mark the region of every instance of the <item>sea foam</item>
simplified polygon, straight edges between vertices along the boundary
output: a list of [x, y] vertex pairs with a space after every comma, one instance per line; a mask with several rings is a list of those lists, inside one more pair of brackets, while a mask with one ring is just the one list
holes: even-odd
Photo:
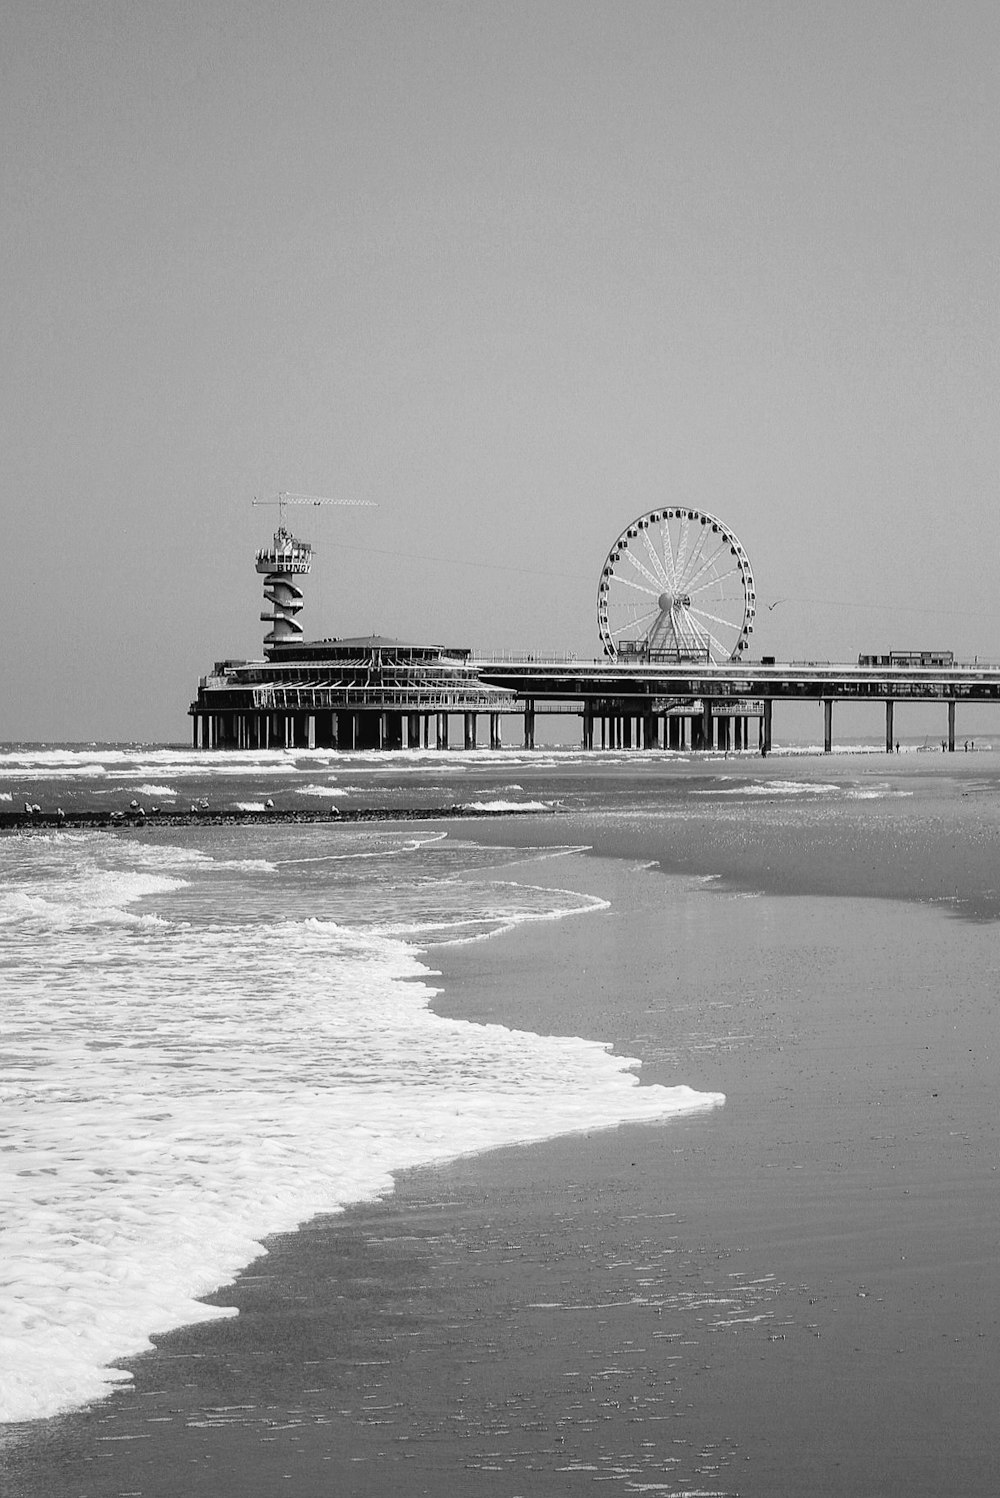
[[213, 858], [198, 850], [101, 835], [56, 834], [0, 844], [4, 1063], [0, 1132], [0, 1420], [24, 1422], [95, 1400], [129, 1377], [113, 1364], [143, 1352], [156, 1332], [233, 1313], [200, 1301], [258, 1255], [264, 1236], [391, 1189], [393, 1171], [502, 1145], [710, 1107], [723, 1098], [682, 1088], [638, 1087], [633, 1064], [592, 1040], [543, 1036], [437, 1016], [430, 1008], [434, 978], [414, 941], [467, 936], [599, 904], [572, 892], [543, 890], [491, 875], [511, 855], [445, 839], [332, 827], [310, 839], [306, 858], [294, 829], [256, 841], [244, 830]]

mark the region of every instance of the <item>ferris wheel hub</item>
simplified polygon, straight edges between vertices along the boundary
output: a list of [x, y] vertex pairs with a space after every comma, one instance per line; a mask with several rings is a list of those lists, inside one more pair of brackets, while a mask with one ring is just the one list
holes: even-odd
[[665, 590], [657, 600], [660, 610], [665, 613], [681, 608], [688, 608], [691, 604], [690, 596], [685, 594], [681, 595], [675, 594]]

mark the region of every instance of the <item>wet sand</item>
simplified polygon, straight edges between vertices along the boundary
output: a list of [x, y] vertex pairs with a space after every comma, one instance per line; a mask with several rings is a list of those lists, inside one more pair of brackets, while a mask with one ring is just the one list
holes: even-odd
[[[7, 1455], [6, 1490], [16, 1497], [321, 1494], [572, 1495], [593, 1491], [785, 1495], [993, 1495], [1000, 1481], [992, 1434], [998, 1303], [996, 929], [988, 920], [956, 918], [994, 857], [987, 837], [956, 890], [941, 835], [935, 907], [899, 900], [747, 892], [802, 887], [763, 837], [732, 856], [722, 887], [646, 866], [657, 854], [683, 868], [697, 850], [656, 830], [616, 827], [590, 839], [614, 857], [575, 856], [525, 864], [512, 875], [603, 895], [611, 909], [432, 953], [443, 975], [438, 1010], [476, 1020], [604, 1038], [643, 1061], [642, 1080], [726, 1092], [727, 1106], [710, 1114], [504, 1151], [402, 1176], [393, 1195], [271, 1241], [269, 1254], [213, 1300], [241, 1307], [238, 1320], [176, 1332], [134, 1365], [136, 1386], [90, 1411], [41, 1425]], [[877, 894], [893, 833], [888, 813], [881, 836], [824, 864], [820, 878], [841, 888], [868, 867]], [[573, 818], [478, 827], [475, 834], [518, 844], [575, 841]]]

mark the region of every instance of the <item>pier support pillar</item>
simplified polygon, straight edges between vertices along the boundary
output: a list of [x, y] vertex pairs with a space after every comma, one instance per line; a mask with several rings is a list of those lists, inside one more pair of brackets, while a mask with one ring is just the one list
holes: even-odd
[[710, 699], [704, 699], [702, 707], [702, 748], [711, 750], [713, 744], [713, 724], [712, 703]]
[[357, 747], [357, 718], [355, 713], [346, 711], [338, 711], [333, 715], [335, 722], [333, 730], [336, 745], [340, 750], [351, 751]]
[[824, 725], [824, 753], [832, 753], [832, 712], [833, 704], [832, 699], [823, 699]]
[[894, 700], [888, 699], [885, 704], [886, 714], [886, 753], [891, 754], [894, 748]]
[[309, 714], [307, 720], [307, 747], [311, 750], [316, 749], [316, 718], [314, 714]]
[[763, 703], [763, 710], [760, 722], [760, 748], [763, 756], [772, 751], [772, 729], [773, 703], [772, 699], [765, 699]]
[[448, 748], [448, 717], [447, 713], [440, 712], [436, 714], [436, 732], [435, 736], [436, 748], [439, 750], [444, 750]]
[[955, 729], [956, 701], [952, 698], [948, 703], [948, 752], [954, 752], [955, 748]]
[[500, 726], [500, 713], [492, 713], [489, 715], [490, 735], [490, 748], [495, 750], [502, 747], [502, 742]]
[[464, 749], [469, 750], [477, 748], [477, 713], [467, 711], [464, 715]]
[[525, 702], [524, 717], [524, 749], [535, 749], [535, 711], [534, 702], [529, 700]]

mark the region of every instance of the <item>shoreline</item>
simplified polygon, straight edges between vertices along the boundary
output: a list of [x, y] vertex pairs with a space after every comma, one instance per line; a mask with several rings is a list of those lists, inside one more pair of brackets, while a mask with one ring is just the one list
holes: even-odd
[[[760, 898], [643, 865], [628, 829], [593, 853], [537, 859], [529, 823], [510, 830], [526, 856], [510, 861], [518, 879], [612, 899], [611, 908], [516, 927], [485, 941], [428, 948], [421, 960], [441, 977], [433, 1012], [480, 1023], [614, 1040], [617, 1053], [643, 1056], [641, 1080], [727, 1093], [726, 1105], [709, 1113], [514, 1146], [396, 1174], [393, 1193], [266, 1240], [267, 1254], [206, 1300], [240, 1307], [238, 1319], [178, 1329], [134, 1362], [135, 1387], [87, 1410], [30, 1428], [11, 1460], [15, 1498], [100, 1498], [124, 1491], [165, 1498], [270, 1498], [279, 1487], [297, 1498], [440, 1495], [444, 1498], [572, 1498], [595, 1482], [777, 1498], [904, 1490], [924, 1498], [949, 1490], [983, 1498], [997, 1490], [989, 1402], [994, 1304], [988, 1289], [996, 1241], [990, 1040], [997, 1026], [988, 984], [945, 1004], [960, 971], [991, 973], [991, 932], [905, 898], [891, 908], [834, 892], [789, 902], [780, 891]], [[884, 973], [861, 985], [855, 963], [885, 946]], [[899, 974], [910, 971], [922, 985], [912, 994]]]

